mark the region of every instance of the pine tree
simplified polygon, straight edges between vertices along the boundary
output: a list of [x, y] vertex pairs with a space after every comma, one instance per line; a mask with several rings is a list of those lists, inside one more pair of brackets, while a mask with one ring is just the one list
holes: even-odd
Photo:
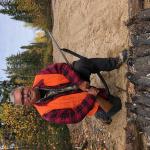
[[9, 78], [16, 77], [17, 83], [21, 83], [22, 85], [23, 83], [27, 84], [29, 80], [30, 82], [31, 83], [35, 75], [43, 66], [41, 53], [38, 53], [34, 50], [30, 51], [25, 51], [21, 53], [19, 53], [15, 55], [11, 55], [11, 56], [6, 58], [7, 64], [7, 66], [6, 73], [9, 74]]
[[5, 14], [7, 14], [13, 17], [11, 18], [14, 19], [27, 22], [30, 23], [32, 23], [33, 19], [34, 16], [33, 16], [29, 10], [18, 9], [19, 5], [19, 3], [18, 3], [19, 1], [17, 3], [17, 0], [13, 0], [15, 1], [10, 1], [0, 2], [0, 5], [3, 7], [0, 11], [0, 13]]

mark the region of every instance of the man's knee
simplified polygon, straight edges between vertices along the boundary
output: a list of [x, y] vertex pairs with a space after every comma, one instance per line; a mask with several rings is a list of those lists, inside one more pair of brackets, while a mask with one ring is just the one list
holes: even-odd
[[91, 75], [89, 68], [88, 70], [88, 66], [87, 68], [85, 64], [84, 65], [84, 60], [79, 60], [74, 62], [73, 63], [73, 68], [76, 73], [81, 77], [81, 79], [89, 82], [90, 80], [90, 73]]
[[74, 61], [72, 64], [75, 71], [80, 71], [80, 70], [83, 66], [83, 64], [79, 59], [78, 61]]

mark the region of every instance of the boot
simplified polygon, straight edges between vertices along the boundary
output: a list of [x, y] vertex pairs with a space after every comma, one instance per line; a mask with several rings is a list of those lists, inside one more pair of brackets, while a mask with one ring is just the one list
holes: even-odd
[[111, 124], [112, 120], [111, 117], [109, 117], [105, 111], [101, 108], [97, 113], [96, 111], [95, 117], [100, 120], [101, 120], [101, 122], [108, 125]]
[[124, 63], [125, 63], [128, 57], [128, 51], [129, 50], [125, 49], [121, 52], [120, 51], [118, 58], [117, 56], [118, 60], [117, 67], [118, 68]]

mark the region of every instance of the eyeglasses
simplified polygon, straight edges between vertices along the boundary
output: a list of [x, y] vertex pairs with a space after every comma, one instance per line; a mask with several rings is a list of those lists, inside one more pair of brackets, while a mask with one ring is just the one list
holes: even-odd
[[28, 99], [28, 95], [27, 91], [23, 86], [21, 89], [21, 102], [24, 106], [25, 103]]

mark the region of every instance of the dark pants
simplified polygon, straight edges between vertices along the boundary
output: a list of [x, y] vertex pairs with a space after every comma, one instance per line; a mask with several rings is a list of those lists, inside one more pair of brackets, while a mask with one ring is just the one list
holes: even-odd
[[[118, 68], [117, 63], [118, 65], [118, 58], [92, 58], [88, 59], [81, 59], [77, 61], [74, 61], [73, 64], [73, 68], [75, 71], [76, 72], [80, 75], [81, 79], [85, 80], [86, 81], [90, 81], [90, 76], [92, 73], [96, 73], [102, 71], [110, 71]], [[120, 98], [116, 96], [109, 95], [107, 98], [113, 105], [112, 109], [106, 114], [110, 117], [112, 116], [120, 110], [122, 106]]]
[[89, 59], [81, 59], [77, 61], [74, 61], [73, 64], [73, 68], [80, 76], [83, 80], [89, 81], [90, 79], [91, 72], [92, 73], [96, 73], [102, 71], [111, 71], [115, 69], [117, 69], [118, 59], [119, 58], [91, 58]]

